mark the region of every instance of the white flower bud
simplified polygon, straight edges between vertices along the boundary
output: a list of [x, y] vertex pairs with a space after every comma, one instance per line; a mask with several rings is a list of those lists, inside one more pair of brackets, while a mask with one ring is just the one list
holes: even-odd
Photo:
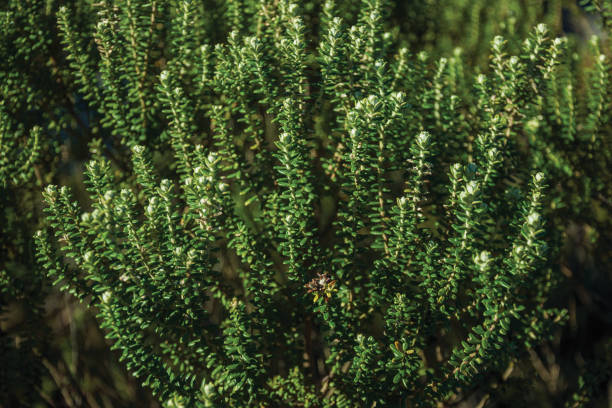
[[288, 133], [284, 132], [279, 135], [279, 141], [284, 144], [289, 142], [289, 137], [290, 137]]
[[107, 303], [109, 302], [112, 295], [112, 293], [111, 292], [107, 290], [102, 295], [101, 299], [103, 303]]
[[490, 253], [486, 251], [483, 251], [480, 253], [474, 256], [474, 262], [482, 269], [488, 268], [487, 267], [490, 262]]
[[462, 191], [460, 192], [459, 196], [461, 200], [469, 203], [473, 203], [475, 197], [479, 191], [479, 186], [477, 182], [475, 181], [471, 181], [466, 184], [466, 185]]
[[536, 116], [525, 123], [525, 128], [530, 132], [535, 132], [539, 129], [540, 125], [540, 122], [538, 118]]
[[140, 154], [144, 153], [145, 149], [144, 146], [140, 145], [136, 145], [132, 147], [132, 151], [136, 154]]
[[108, 191], [106, 191], [104, 195], [104, 200], [107, 201], [111, 201], [115, 196], [115, 195], [114, 191], [110, 190]]
[[210, 383], [208, 383], [204, 385], [203, 390], [204, 395], [208, 398], [211, 398], [215, 396], [215, 394], [216, 394], [214, 385]]
[[81, 220], [83, 223], [87, 223], [91, 221], [92, 217], [90, 213], [88, 212], [84, 212], [81, 216]]
[[501, 36], [495, 36], [492, 43], [493, 47], [494, 48], [499, 49], [503, 46], [504, 42], [504, 38]]
[[533, 226], [538, 224], [540, 220], [540, 215], [534, 211], [527, 216], [527, 221], [526, 219], [527, 224]]
[[109, 20], [105, 18], [102, 19], [98, 21], [97, 26], [98, 31], [102, 31], [105, 27], [109, 25]]
[[167, 192], [170, 191], [172, 185], [170, 180], [166, 179], [165, 179], [161, 181], [161, 183], [160, 187], [163, 192]]
[[430, 137], [430, 135], [428, 132], [422, 131], [417, 137], [417, 143], [422, 146], [427, 145], [429, 141]]
[[95, 173], [98, 169], [98, 163], [94, 160], [92, 160], [85, 164], [87, 171], [89, 171], [91, 173]]
[[51, 199], [55, 199], [55, 197], [57, 193], [57, 187], [54, 185], [49, 185], [45, 188], [45, 192]]
[[499, 152], [497, 148], [493, 147], [487, 153], [489, 160], [493, 161], [497, 159], [499, 155]]
[[466, 187], [466, 191], [470, 194], [474, 194], [478, 192], [479, 190], [479, 186], [477, 182], [475, 181], [469, 181]]
[[541, 183], [544, 179], [545, 177], [543, 173], [541, 172], [539, 172], [534, 175], [534, 181], [537, 183]]

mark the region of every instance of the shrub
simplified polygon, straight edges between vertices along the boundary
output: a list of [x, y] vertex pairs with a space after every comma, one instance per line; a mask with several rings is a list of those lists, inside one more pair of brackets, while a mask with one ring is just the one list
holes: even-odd
[[[305, 26], [299, 6], [287, 1], [228, 9], [235, 29], [223, 43], [205, 43], [208, 20], [194, 1], [183, 1], [174, 8], [156, 3], [126, 3], [121, 9], [104, 2], [93, 37], [98, 50], [94, 58], [80, 52], [81, 44], [91, 41], [73, 29], [68, 9], [59, 12], [60, 24], [76, 80], [121, 150], [130, 147], [133, 161], [127, 170], [97, 148], [85, 174], [90, 203], [84, 212], [66, 187], [45, 189], [47, 218], [62, 249], [58, 253], [46, 229], [37, 238], [40, 260], [56, 283], [98, 310], [98, 318], [129, 368], [168, 406], [427, 406], [477, 397], [485, 401], [508, 376], [516, 360], [551, 335], [567, 314], [547, 302], [561, 279], [553, 260], [558, 251], [560, 236], [551, 227], [547, 245], [545, 221], [565, 215], [558, 208], [585, 189], [600, 193], [608, 187], [609, 140], [605, 139], [608, 113], [609, 65], [595, 37], [586, 64], [575, 64], [564, 38], [553, 39], [545, 25], [539, 24], [511, 56], [502, 37], [492, 39], [489, 69], [480, 74], [463, 62], [461, 52], [436, 59], [398, 47], [397, 34], [385, 27], [385, 7], [378, 0], [363, 1], [354, 25], [347, 26], [330, 1], [322, 7], [318, 35]], [[586, 177], [575, 170], [589, 156]], [[570, 205], [573, 210], [593, 202], [587, 198]]]

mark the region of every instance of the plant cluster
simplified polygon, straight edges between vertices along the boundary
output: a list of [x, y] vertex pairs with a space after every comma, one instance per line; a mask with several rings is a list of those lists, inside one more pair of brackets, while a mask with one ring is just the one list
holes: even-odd
[[[9, 364], [20, 350], [32, 350], [32, 368], [0, 370], [0, 404], [30, 403], [35, 396], [10, 390], [12, 371], [38, 373], [25, 388], [40, 388], [44, 343], [30, 343], [42, 318], [43, 274], [93, 311], [122, 363], [167, 407], [335, 407], [426, 406], [515, 402], [520, 383], [534, 377], [525, 361], [537, 359], [537, 346], [557, 340], [564, 322], [575, 320], [575, 311], [564, 309], [566, 252], [574, 225], [581, 225], [594, 243], [593, 255], [605, 270], [612, 180], [609, 46], [605, 35], [562, 35], [567, 23], [581, 21], [578, 6], [559, 0], [540, 3], [464, 1], [427, 1], [409, 6], [381, 0], [307, 2], [256, 0], [204, 1], [115, 0], [64, 2], [9, 1], [1, 15], [0, 84], [0, 186], [2, 197], [0, 285], [4, 309], [14, 302], [32, 303], [32, 324], [17, 333], [0, 333], [0, 350]], [[584, 370], [561, 398], [569, 406], [586, 406], [608, 379], [605, 361]], [[606, 0], [581, 2], [586, 10], [597, 15], [603, 31], [610, 28], [610, 3]], [[396, 15], [408, 17], [411, 27], [393, 22]], [[44, 186], [44, 217], [36, 198]], [[79, 161], [89, 155], [82, 182]], [[87, 396], [78, 396], [65, 404], [77, 405]]]
[[[512, 361], [543, 340], [564, 320], [565, 311], [546, 305], [560, 277], [546, 260], [551, 252], [543, 235], [552, 200], [544, 198], [545, 173], [575, 177], [569, 143], [596, 149], [605, 141], [599, 134], [607, 116], [608, 62], [593, 39], [594, 63], [581, 90], [563, 38], [552, 39], [545, 25], [537, 25], [515, 56], [509, 55], [501, 36], [491, 42], [490, 70], [473, 75], [458, 54], [433, 60], [425, 52], [414, 56], [398, 46], [384, 23], [385, 7], [377, 0], [363, 1], [355, 25], [346, 25], [329, 1], [322, 8], [318, 42], [308, 33], [298, 6], [285, 0], [272, 8], [265, 2], [237, 22], [226, 43], [209, 44], [188, 28], [203, 26], [195, 2], [185, 1], [178, 4], [166, 34], [170, 45], [159, 52], [166, 56], [157, 76], [154, 50], [159, 4], [102, 5], [94, 36], [99, 58], [97, 66], [79, 52], [67, 10], [60, 11], [60, 22], [80, 89], [103, 116], [102, 123], [132, 151], [131, 171], [118, 173], [112, 162], [99, 154], [87, 165], [86, 178], [92, 208], [83, 212], [66, 188], [48, 187], [45, 192], [48, 218], [63, 252], [74, 264], [64, 264], [43, 230], [38, 235], [38, 252], [51, 277], [77, 297], [97, 307], [101, 323], [131, 370], [169, 406], [365, 406], [407, 404], [425, 406], [466, 396], [478, 387], [490, 388]], [[152, 149], [141, 145], [157, 134], [173, 148], [175, 165], [168, 169], [170, 177], [159, 180], [151, 160]], [[161, 113], [167, 121], [151, 121]], [[92, 80], [99, 71], [102, 82]]]

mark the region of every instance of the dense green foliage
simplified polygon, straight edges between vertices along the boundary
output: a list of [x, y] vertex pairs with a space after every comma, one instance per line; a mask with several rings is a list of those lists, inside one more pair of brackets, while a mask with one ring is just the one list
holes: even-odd
[[[2, 3], [0, 31], [0, 132], [0, 313], [4, 313], [16, 304], [31, 302], [30, 307], [25, 308], [22, 319], [12, 327], [0, 326], [0, 406], [6, 406], [29, 403], [36, 399], [36, 394], [31, 391], [39, 385], [43, 370], [41, 351], [46, 345], [45, 325], [42, 311], [44, 295], [41, 291], [42, 273], [36, 265], [32, 242], [32, 231], [38, 226], [35, 215], [41, 185], [39, 163], [53, 153], [48, 139], [43, 136], [40, 117], [46, 114], [36, 110], [52, 97], [50, 92], [45, 91], [46, 78], [44, 69], [35, 73], [33, 63], [49, 52], [49, 39], [45, 37], [48, 27], [53, 27], [53, 19], [45, 15], [41, 3], [23, 8], [16, 2]], [[39, 182], [34, 181], [36, 171]]]
[[[609, 380], [610, 342], [593, 337], [597, 355], [577, 353], [584, 363], [564, 378], [561, 392], [537, 353], [558, 342], [565, 321], [576, 332], [576, 309], [567, 308], [568, 268], [573, 229], [583, 229], [590, 257], [604, 273], [609, 264], [611, 175], [609, 54], [605, 35], [560, 35], [569, 21], [581, 21], [578, 6], [560, 1], [526, 7], [522, 2], [455, 2], [387, 3], [377, 0], [354, 2], [228, 1], [108, 1], [95, 3], [9, 2], [2, 42], [7, 65], [2, 67], [0, 187], [8, 193], [3, 204], [2, 276], [3, 299], [31, 301], [33, 321], [43, 321], [42, 267], [51, 281], [96, 312], [98, 321], [125, 366], [166, 406], [346, 407], [514, 404], [583, 406], [600, 398], [602, 386]], [[1, 384], [20, 383], [20, 391], [42, 387], [44, 345], [19, 344], [21, 336], [34, 341], [43, 324], [3, 336], [8, 363], [18, 348], [32, 350], [31, 368], [0, 371]], [[47, 183], [67, 183], [75, 188], [49, 186], [43, 191], [46, 217], [32, 249], [29, 236], [40, 225], [37, 193]], [[0, 389], [0, 404], [31, 404], [37, 396]], [[606, 31], [609, 26], [609, 2], [584, 2]], [[535, 376], [530, 360], [550, 397], [520, 389]], [[73, 165], [89, 154], [84, 182], [57, 162]], [[62, 403], [74, 406], [100, 398], [79, 392]], [[605, 314], [607, 306], [590, 308], [592, 316]], [[8, 380], [12, 372], [36, 375]], [[17, 283], [31, 275], [27, 287]], [[44, 75], [35, 74], [42, 62]]]
[[[96, 400], [108, 406], [127, 405], [146, 394], [136, 389], [107, 348], [99, 331], [95, 330], [94, 319], [75, 306], [69, 298], [49, 289], [50, 284], [44, 277], [44, 272], [36, 261], [33, 232], [42, 227], [41, 208], [41, 190], [48, 182], [65, 180], [65, 175], [87, 151], [87, 143], [95, 131], [95, 114], [84, 105], [69, 74], [57, 29], [57, 2], [34, 0], [11, 0], [0, 2], [0, 351], [0, 407], [39, 406], [96, 406]], [[86, 23], [85, 13], [78, 12], [79, 22]], [[89, 6], [83, 4], [79, 11], [90, 11]]]

